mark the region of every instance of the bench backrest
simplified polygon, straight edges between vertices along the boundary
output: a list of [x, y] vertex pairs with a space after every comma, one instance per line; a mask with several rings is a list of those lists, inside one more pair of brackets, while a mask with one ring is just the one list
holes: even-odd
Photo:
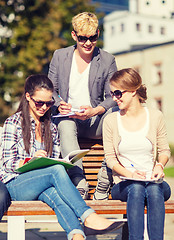
[[83, 158], [83, 163], [84, 171], [87, 181], [89, 184], [90, 191], [89, 192], [89, 199], [92, 199], [93, 194], [96, 186], [97, 184], [97, 176], [98, 172], [101, 167], [102, 162], [104, 159], [104, 153], [103, 149], [102, 140], [84, 139], [80, 139], [79, 141], [81, 149], [91, 149], [87, 155]]

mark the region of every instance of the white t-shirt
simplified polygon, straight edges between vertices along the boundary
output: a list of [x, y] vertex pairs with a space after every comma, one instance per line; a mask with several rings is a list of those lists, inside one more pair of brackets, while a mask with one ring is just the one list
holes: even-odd
[[71, 70], [70, 75], [69, 87], [68, 100], [68, 101], [72, 106], [74, 108], [78, 108], [83, 105], [87, 105], [91, 106], [90, 99], [89, 89], [88, 82], [89, 76], [90, 62], [87, 67], [83, 73], [79, 73], [75, 57], [75, 52], [73, 55]]
[[118, 124], [118, 130], [121, 137], [121, 141], [118, 148], [119, 148], [119, 152], [120, 154], [119, 159], [122, 165], [130, 171], [134, 173], [135, 169], [146, 172], [146, 177], [150, 177], [151, 176], [154, 162], [153, 163], [152, 145], [150, 141], [146, 137], [148, 132], [149, 126], [149, 113], [147, 108], [145, 108], [146, 112], [146, 116], [147, 116], [145, 125], [140, 130], [136, 131], [128, 131], [123, 127], [120, 115], [120, 113], [117, 114]]

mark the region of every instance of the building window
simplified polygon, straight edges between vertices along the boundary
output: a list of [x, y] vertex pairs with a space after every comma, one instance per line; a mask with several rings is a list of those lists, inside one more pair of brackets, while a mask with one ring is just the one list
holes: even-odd
[[154, 99], [155, 101], [155, 105], [157, 106], [155, 106], [158, 110], [162, 111], [162, 98], [158, 97], [160, 98], [156, 98]]
[[158, 64], [154, 64], [152, 71], [152, 81], [153, 85], [157, 85], [162, 84], [162, 67], [161, 63], [156, 63]]
[[115, 27], [113, 26], [111, 26], [111, 35], [114, 35], [115, 33]]
[[141, 31], [141, 24], [140, 23], [136, 23], [136, 31], [139, 32]]
[[161, 27], [160, 29], [160, 33], [161, 35], [165, 35], [166, 34], [166, 30], [165, 27]]
[[151, 25], [148, 26], [148, 31], [149, 33], [153, 33], [153, 26]]
[[133, 67], [135, 71], [139, 73], [140, 75], [140, 67], [138, 66], [134, 66], [136, 67]]
[[121, 23], [120, 27], [120, 31], [123, 32], [125, 31], [125, 27], [124, 23]]

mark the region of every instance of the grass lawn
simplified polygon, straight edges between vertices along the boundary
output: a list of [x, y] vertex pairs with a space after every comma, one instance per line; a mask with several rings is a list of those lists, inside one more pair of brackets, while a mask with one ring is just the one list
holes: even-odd
[[167, 167], [169, 168], [165, 168], [164, 171], [166, 177], [174, 177], [174, 167]]

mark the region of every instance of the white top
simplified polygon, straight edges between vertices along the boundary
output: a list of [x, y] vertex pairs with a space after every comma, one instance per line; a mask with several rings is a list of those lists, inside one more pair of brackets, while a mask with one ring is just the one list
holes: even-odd
[[146, 172], [146, 177], [150, 177], [152, 173], [153, 165], [152, 143], [146, 138], [148, 132], [149, 126], [149, 113], [147, 108], [145, 108], [147, 117], [145, 125], [139, 130], [137, 131], [129, 131], [124, 128], [121, 120], [120, 113], [117, 114], [118, 124], [118, 130], [121, 137], [121, 141], [119, 145], [119, 151], [120, 155], [119, 160], [123, 166], [129, 170], [130, 171], [134, 173], [135, 169]]
[[44, 143], [42, 143], [37, 140], [35, 140], [36, 146], [37, 151], [43, 149], [41, 150], [45, 150], [44, 145]]
[[75, 52], [73, 55], [71, 70], [70, 75], [69, 87], [68, 102], [69, 103], [71, 104], [73, 108], [78, 108], [83, 105], [87, 105], [91, 106], [90, 99], [89, 89], [88, 82], [89, 75], [90, 63], [89, 63], [87, 67], [83, 73], [79, 73], [75, 57]]

